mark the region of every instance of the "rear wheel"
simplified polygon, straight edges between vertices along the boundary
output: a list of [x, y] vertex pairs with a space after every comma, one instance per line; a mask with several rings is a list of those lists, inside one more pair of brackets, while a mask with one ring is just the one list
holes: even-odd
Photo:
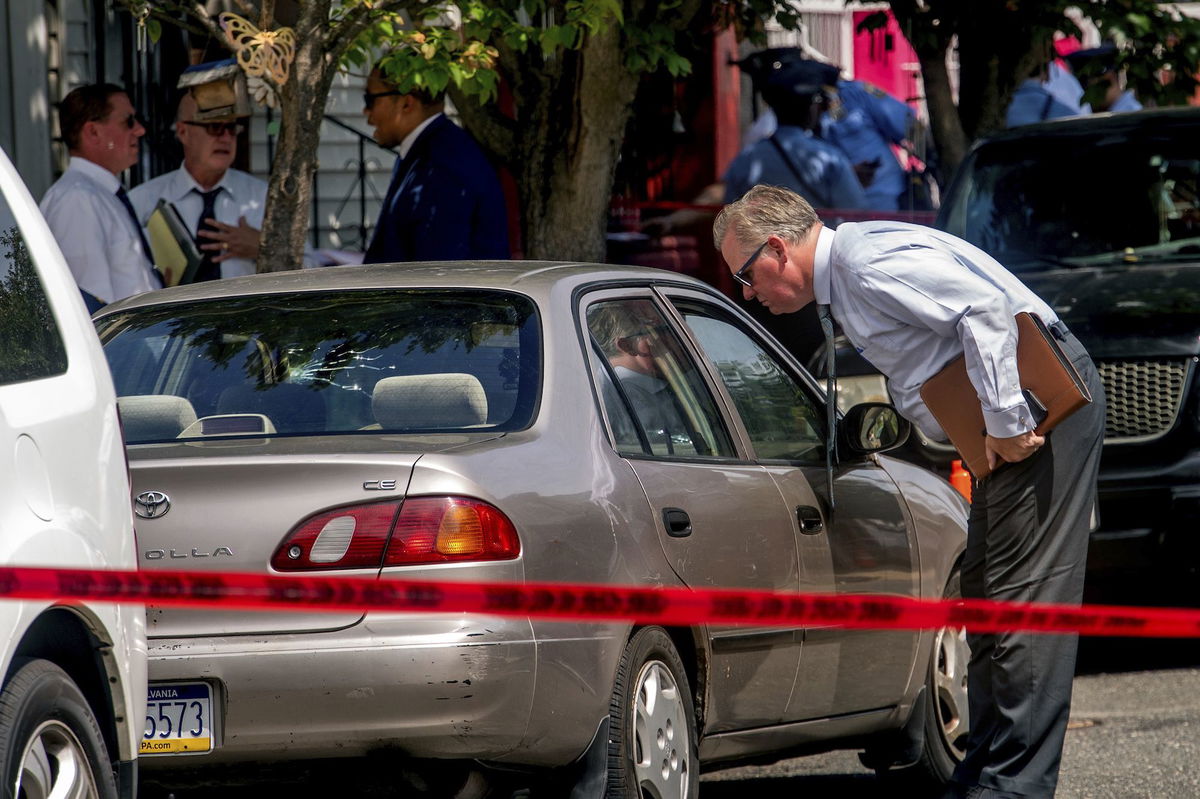
[[639, 630], [628, 643], [619, 665], [610, 706], [610, 726], [607, 797], [611, 799], [695, 799], [698, 795], [699, 771], [694, 707], [682, 662], [670, 638], [662, 628], [650, 627]]
[[84, 697], [69, 676], [56, 665], [46, 660], [34, 659], [14, 662], [11, 676], [0, 693], [0, 755], [3, 759], [4, 796], [16, 799], [45, 799], [50, 796], [77, 799], [116, 799], [115, 779], [100, 729]]

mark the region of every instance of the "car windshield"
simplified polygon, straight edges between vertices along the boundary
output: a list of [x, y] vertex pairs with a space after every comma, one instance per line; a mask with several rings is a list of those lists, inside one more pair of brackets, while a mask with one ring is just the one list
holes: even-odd
[[1015, 272], [1062, 266], [1099, 266], [1131, 260], [1168, 260], [1179, 255], [1200, 253], [1200, 205], [1197, 195], [1200, 160], [1192, 135], [1152, 135], [1134, 130], [1122, 135], [1081, 137], [1069, 136], [999, 141], [981, 148], [964, 164], [963, 182], [944, 219], [945, 228], [981, 247]]
[[539, 383], [540, 343], [536, 313], [529, 299], [510, 293], [460, 290], [385, 290], [263, 295], [154, 306], [105, 317], [98, 324], [117, 390], [127, 444], [213, 436], [253, 436], [488, 431], [517, 430], [529, 425]]

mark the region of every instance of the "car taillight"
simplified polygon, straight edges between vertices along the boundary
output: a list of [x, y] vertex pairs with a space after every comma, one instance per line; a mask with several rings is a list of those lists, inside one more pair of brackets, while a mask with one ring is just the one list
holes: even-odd
[[480, 501], [463, 497], [420, 497], [407, 500], [403, 505], [384, 559], [385, 566], [513, 559], [520, 554], [520, 545], [516, 530], [506, 516], [495, 507]]
[[323, 512], [307, 519], [285, 538], [272, 557], [271, 566], [278, 571], [323, 570], [512, 559], [520, 554], [519, 538], [511, 522], [497, 508], [481, 501], [463, 497], [417, 497], [404, 501], [345, 507]]
[[378, 568], [381, 564], [391, 530], [401, 503], [389, 502], [340, 508], [321, 513], [306, 520], [283, 540], [271, 559], [272, 567], [280, 571], [319, 570], [361, 568]]

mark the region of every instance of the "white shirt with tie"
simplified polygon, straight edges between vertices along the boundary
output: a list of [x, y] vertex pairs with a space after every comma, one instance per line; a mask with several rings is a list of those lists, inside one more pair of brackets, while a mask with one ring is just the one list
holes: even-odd
[[41, 200], [40, 207], [80, 288], [105, 304], [161, 287], [155, 280], [150, 256], [145, 251], [134, 220], [116, 195], [122, 184], [112, 172], [82, 157], [72, 156], [66, 171], [50, 188]]
[[813, 287], [816, 303], [827, 305], [858, 352], [888, 378], [888, 389], [898, 410], [932, 439], [945, 441], [946, 436], [918, 394], [923, 383], [960, 355], [964, 355], [968, 374], [981, 399], [987, 431], [995, 437], [1013, 437], [1036, 427], [1020, 388], [1016, 360], [1016, 328], [1012, 317], [1023, 310], [1037, 314], [1048, 326], [1059, 321], [1053, 310], [989, 255], [969, 243], [938, 230], [908, 223], [875, 221], [820, 229], [814, 260]]
[[[177, 169], [154, 178], [130, 190], [129, 194], [141, 223], [145, 227], [160, 198], [174, 204], [188, 230], [195, 236], [203, 207], [202, 188], [183, 166]], [[241, 170], [228, 169], [214, 188], [222, 189], [215, 199], [215, 218], [221, 223], [237, 226], [240, 218], [244, 216], [248, 225], [257, 229], [262, 229], [268, 183]], [[221, 277], [226, 278], [255, 274], [256, 268], [255, 260], [233, 257], [220, 263]], [[197, 244], [204, 244], [212, 241], [198, 236]]]

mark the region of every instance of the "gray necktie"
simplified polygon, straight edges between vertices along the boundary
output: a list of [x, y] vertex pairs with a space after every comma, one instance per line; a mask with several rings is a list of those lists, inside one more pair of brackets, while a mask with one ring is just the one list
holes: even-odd
[[834, 341], [833, 321], [829, 305], [817, 304], [817, 311], [820, 324], [825, 338], [827, 379], [827, 436], [826, 449], [828, 498], [831, 512], [834, 508], [833, 475], [833, 466], [836, 454], [836, 414], [837, 392], [835, 368], [836, 355]]

